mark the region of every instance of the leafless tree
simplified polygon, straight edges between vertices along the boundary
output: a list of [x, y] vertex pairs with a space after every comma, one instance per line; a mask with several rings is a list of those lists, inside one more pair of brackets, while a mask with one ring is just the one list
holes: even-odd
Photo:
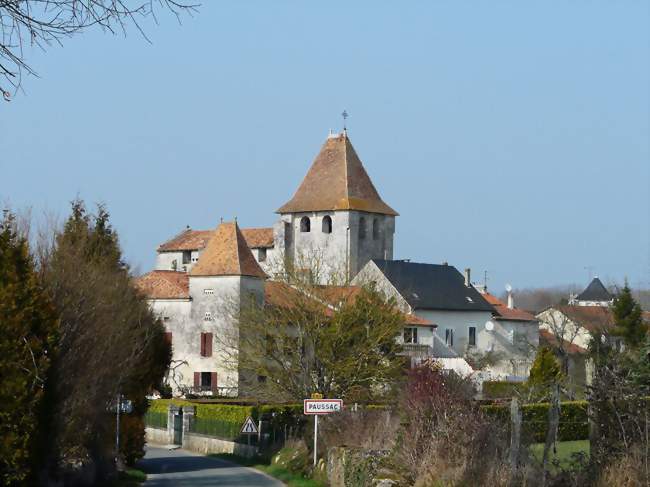
[[141, 25], [143, 18], [152, 17], [155, 21], [157, 8], [168, 10], [179, 19], [182, 13], [196, 11], [198, 5], [176, 0], [0, 0], [0, 93], [8, 102], [12, 95], [11, 91], [16, 92], [21, 86], [23, 74], [36, 74], [35, 70], [26, 60], [26, 48], [34, 46], [44, 50], [52, 44], [62, 44], [63, 40], [92, 27], [98, 27], [111, 33], [121, 32], [125, 34], [128, 27], [135, 28], [146, 40], [147, 37]]

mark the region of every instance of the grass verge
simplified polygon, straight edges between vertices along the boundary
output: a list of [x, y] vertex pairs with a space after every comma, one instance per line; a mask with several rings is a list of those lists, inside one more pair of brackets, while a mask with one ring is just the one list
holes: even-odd
[[[566, 469], [570, 467], [574, 459], [574, 454], [584, 453], [589, 458], [590, 447], [589, 440], [580, 440], [576, 441], [568, 441], [556, 443], [555, 453], [552, 448], [550, 456], [551, 462], [557, 461], [561, 468]], [[535, 443], [530, 446], [530, 450], [534, 458], [541, 463], [543, 458], [544, 443]]]
[[231, 454], [211, 454], [208, 456], [225, 460], [245, 466], [251, 467], [286, 483], [288, 487], [325, 487], [322, 483], [312, 479], [306, 478], [298, 474], [294, 473], [279, 465], [271, 465], [269, 459], [259, 458], [251, 459]]
[[104, 487], [139, 487], [141, 483], [145, 482], [147, 477], [146, 473], [140, 470], [133, 468], [129, 468], [124, 471], [119, 472], [117, 477], [110, 482], [104, 485]]

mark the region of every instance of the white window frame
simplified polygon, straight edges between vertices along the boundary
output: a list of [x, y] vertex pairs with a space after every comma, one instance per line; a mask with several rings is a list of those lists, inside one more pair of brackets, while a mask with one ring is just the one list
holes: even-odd
[[[418, 344], [418, 328], [416, 327], [404, 327], [403, 332], [403, 343], [406, 344]], [[407, 339], [407, 331], [410, 332], [410, 339], [408, 342]]]

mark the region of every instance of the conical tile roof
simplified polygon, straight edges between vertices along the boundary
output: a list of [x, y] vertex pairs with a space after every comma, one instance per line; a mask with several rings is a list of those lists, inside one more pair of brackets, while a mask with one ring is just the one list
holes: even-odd
[[329, 137], [324, 144], [298, 189], [291, 200], [277, 210], [277, 213], [287, 213], [340, 210], [355, 210], [396, 216], [399, 213], [383, 202], [345, 132]]
[[267, 277], [252, 254], [236, 222], [220, 223], [214, 232], [200, 256], [198, 261], [191, 270], [190, 276], [250, 276], [262, 278]]

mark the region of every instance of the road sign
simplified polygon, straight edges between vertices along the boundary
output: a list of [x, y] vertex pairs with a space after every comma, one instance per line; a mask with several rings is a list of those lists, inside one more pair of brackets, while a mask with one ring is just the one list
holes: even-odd
[[303, 410], [305, 415], [319, 415], [328, 414], [341, 411], [343, 401], [340, 399], [304, 399], [304, 406]]
[[249, 415], [244, 423], [240, 431], [241, 434], [246, 434], [250, 435], [254, 434], [258, 434], [258, 430], [257, 426], [253, 420]]

